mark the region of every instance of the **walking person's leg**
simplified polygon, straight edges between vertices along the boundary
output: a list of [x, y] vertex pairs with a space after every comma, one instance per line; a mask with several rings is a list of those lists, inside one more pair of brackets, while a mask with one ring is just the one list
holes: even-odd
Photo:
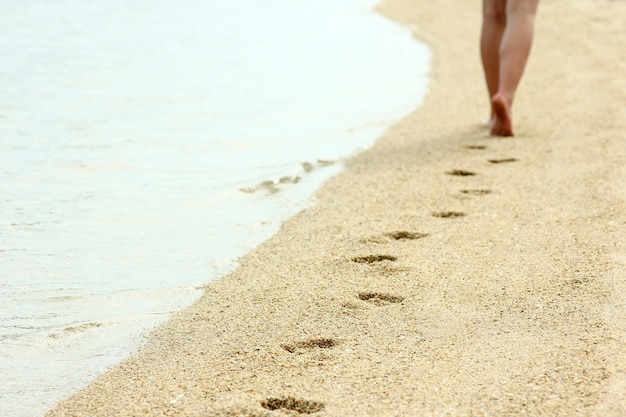
[[[533, 38], [535, 16], [539, 0], [484, 0], [483, 11], [484, 18], [481, 39], [481, 54], [489, 93], [491, 97], [492, 123], [491, 134], [497, 136], [513, 136], [512, 117], [512, 106], [516, 90], [520, 81], [529, 56]], [[499, 41], [499, 47], [496, 61], [494, 57], [494, 44]], [[504, 21], [504, 32], [498, 32]], [[494, 94], [494, 85], [498, 86]], [[504, 18], [501, 14], [504, 7]], [[497, 65], [497, 75], [495, 70]]]
[[[488, 91], [490, 100], [498, 92], [499, 84], [500, 60], [500, 50], [502, 38], [506, 27], [506, 0], [483, 0], [483, 19], [480, 43], [481, 57]], [[490, 123], [492, 123], [494, 118], [493, 109], [491, 109], [490, 118]]]

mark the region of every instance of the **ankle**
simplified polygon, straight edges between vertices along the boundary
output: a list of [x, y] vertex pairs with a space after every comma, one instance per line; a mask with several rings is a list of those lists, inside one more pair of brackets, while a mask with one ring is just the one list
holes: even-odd
[[492, 98], [492, 102], [497, 101], [503, 102], [509, 107], [511, 107], [513, 102], [513, 95], [505, 92], [499, 91]]

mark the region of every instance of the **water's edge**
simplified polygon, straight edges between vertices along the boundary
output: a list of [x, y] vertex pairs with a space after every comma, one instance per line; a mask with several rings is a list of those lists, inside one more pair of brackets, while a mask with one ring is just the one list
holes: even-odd
[[[59, 148], [44, 144], [25, 151], [20, 141], [41, 131], [20, 128], [33, 124], [26, 113], [12, 112], [10, 100], [0, 103], [0, 133], [19, 131], [15, 144], [0, 144], [0, 150], [16, 156], [0, 177], [14, 181], [13, 194], [1, 201], [3, 210], [16, 211], [6, 229], [0, 228], [0, 258], [11, 260], [12, 273], [32, 280], [36, 284], [0, 284], [0, 290], [18, 306], [6, 328], [19, 327], [21, 333], [1, 341], [7, 349], [0, 351], [0, 366], [13, 387], [4, 390], [0, 414], [23, 416], [44, 413], [65, 397], [92, 383], [96, 378], [138, 351], [154, 328], [168, 319], [171, 314], [185, 309], [202, 295], [205, 284], [223, 277], [237, 267], [237, 259], [275, 234], [286, 220], [313, 203], [313, 196], [329, 178], [343, 171], [343, 161], [373, 144], [396, 121], [420, 106], [426, 92], [425, 86], [422, 92], [406, 99], [385, 115], [365, 121], [349, 120], [350, 129], [339, 137], [330, 130], [311, 132], [310, 145], [295, 147], [287, 139], [306, 130], [296, 122], [276, 149], [227, 138], [216, 144], [204, 145], [200, 136], [182, 142], [165, 138], [155, 145], [151, 138], [165, 135], [157, 130], [124, 136], [125, 128], [137, 129], [133, 124], [117, 126], [108, 121], [96, 144], [85, 151], [80, 142], [62, 142]], [[241, 168], [231, 163], [218, 166], [211, 172], [204, 171], [205, 157], [233, 146], [269, 161], [239, 176]], [[37, 200], [35, 209], [24, 206], [23, 195], [41, 195], [42, 187], [60, 190], [61, 196], [52, 200], [52, 210]], [[104, 112], [121, 104], [129, 113], [127, 123], [144, 117], [142, 110], [129, 110], [127, 100], [110, 103], [96, 96], [96, 108]], [[35, 330], [18, 322], [33, 310], [40, 311], [43, 325]], [[237, 220], [236, 233], [219, 217], [208, 223], [207, 218], [214, 208]], [[93, 121], [89, 113], [79, 114], [81, 118], [70, 128], [84, 135]], [[388, 104], [399, 100], [397, 91], [388, 87], [377, 100]], [[52, 280], [37, 288], [45, 278], [38, 268], [53, 270]], [[48, 263], [52, 255], [60, 259], [61, 270], [55, 272]], [[54, 356], [55, 364], [51, 370], [38, 362], [40, 357], [49, 360]], [[177, 271], [183, 271], [188, 281], [171, 282]], [[41, 124], [53, 133], [56, 121], [51, 118]], [[289, 117], [306, 119], [312, 117], [303, 109]], [[324, 96], [324, 92], [305, 91], [305, 100], [316, 100], [314, 93]], [[217, 238], [219, 245], [195, 236], [199, 233]], [[196, 256], [199, 247], [211, 252], [211, 258]], [[229, 178], [227, 187], [211, 185], [224, 179], [224, 174]], [[356, 113], [372, 114], [366, 102]], [[109, 287], [112, 277], [123, 277], [115, 288]], [[206, 125], [191, 125], [188, 130], [202, 132]], [[129, 102], [138, 108], [149, 103], [135, 99]], [[18, 380], [32, 382], [26, 392]], [[186, 119], [178, 115], [170, 123], [183, 123]], [[144, 121], [148, 125], [157, 123], [153, 115]], [[329, 137], [329, 144], [320, 144], [318, 137]], [[68, 317], [55, 312], [74, 309]], [[387, 20], [387, 16], [374, 10], [369, 12]], [[54, 114], [51, 106], [38, 114]], [[33, 171], [22, 174], [23, 166], [33, 167]], [[243, 243], [231, 234], [246, 235]], [[123, 208], [130, 200], [134, 211]], [[147, 66], [139, 62], [138, 75]], [[128, 266], [117, 261], [132, 258]], [[188, 149], [197, 150], [190, 160]], [[407, 86], [400, 79], [400, 92]], [[346, 106], [337, 98], [336, 107]], [[181, 81], [181, 92], [189, 88]], [[337, 119], [349, 118], [339, 112]], [[159, 192], [144, 193], [152, 187]], [[173, 223], [183, 217], [186, 223]], [[74, 102], [64, 103], [71, 110]], [[158, 246], [166, 239], [169, 246]], [[167, 211], [167, 217], [157, 215]], [[409, 48], [407, 54], [417, 53]]]

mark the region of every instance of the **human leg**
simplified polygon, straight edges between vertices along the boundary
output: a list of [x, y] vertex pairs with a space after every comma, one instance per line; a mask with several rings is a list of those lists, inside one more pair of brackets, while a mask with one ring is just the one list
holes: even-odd
[[[490, 100], [498, 91], [499, 85], [500, 63], [500, 51], [502, 38], [506, 27], [506, 0], [483, 0], [483, 19], [480, 43], [481, 57], [488, 91]], [[492, 108], [490, 118], [494, 117]]]
[[538, 5], [538, 0], [506, 0], [506, 28], [502, 36], [499, 54], [499, 76], [497, 92], [492, 97], [492, 110], [495, 117], [491, 132], [492, 135], [503, 136], [513, 136], [511, 109], [514, 97], [529, 56], [533, 38], [535, 16]]

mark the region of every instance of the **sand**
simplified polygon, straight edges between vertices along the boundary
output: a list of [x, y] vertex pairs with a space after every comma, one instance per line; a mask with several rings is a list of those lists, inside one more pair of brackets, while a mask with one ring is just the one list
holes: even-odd
[[461, 0], [416, 1], [384, 0], [378, 11], [412, 28], [434, 51], [431, 90], [423, 106], [395, 125], [372, 147], [349, 161], [345, 171], [328, 181], [317, 194], [315, 204], [287, 221], [276, 235], [243, 258], [234, 273], [207, 285], [204, 297], [154, 331], [141, 351], [50, 411], [47, 416], [274, 416], [310, 414], [322, 416], [626, 416], [626, 20], [625, 0], [554, 0], [541, 2], [533, 52], [514, 107], [516, 138], [492, 139], [481, 122], [487, 117], [488, 105], [478, 54], [480, 3]]

